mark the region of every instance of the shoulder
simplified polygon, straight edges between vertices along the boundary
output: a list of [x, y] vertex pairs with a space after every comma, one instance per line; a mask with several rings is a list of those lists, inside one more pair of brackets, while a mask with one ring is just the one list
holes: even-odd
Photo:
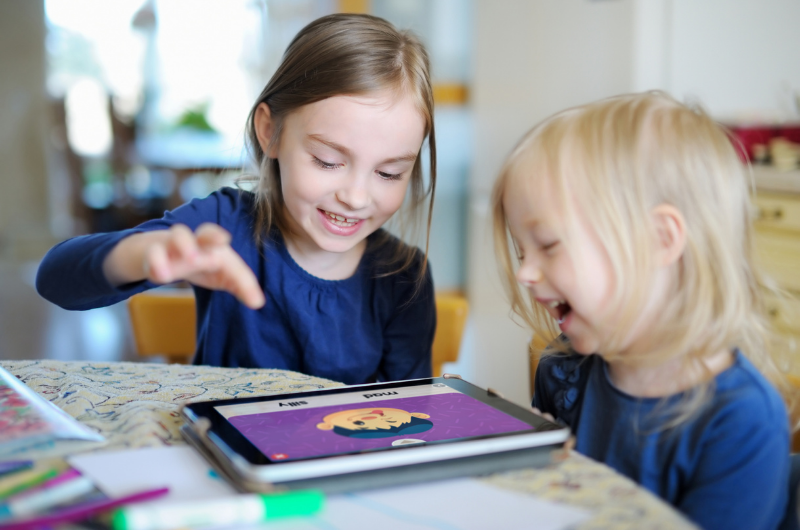
[[722, 418], [746, 424], [762, 423], [770, 429], [789, 421], [785, 404], [779, 392], [755, 367], [741, 352], [737, 351], [733, 365], [715, 378], [716, 389], [712, 404], [717, 414]]
[[255, 199], [253, 193], [239, 189], [228, 187], [223, 187], [202, 198], [195, 198], [173, 210], [172, 213], [177, 214], [191, 211], [224, 214], [229, 214], [240, 212], [252, 212], [255, 203]]

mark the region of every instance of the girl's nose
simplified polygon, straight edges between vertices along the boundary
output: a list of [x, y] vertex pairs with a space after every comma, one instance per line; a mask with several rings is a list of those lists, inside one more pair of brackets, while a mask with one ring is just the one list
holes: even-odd
[[337, 200], [346, 206], [351, 211], [361, 210], [371, 204], [371, 197], [368, 190], [363, 184], [356, 182], [351, 182], [336, 192], [336, 196]]
[[526, 287], [531, 287], [542, 281], [543, 277], [541, 269], [537, 266], [528, 265], [528, 266], [523, 265], [518, 269], [516, 277], [519, 283]]

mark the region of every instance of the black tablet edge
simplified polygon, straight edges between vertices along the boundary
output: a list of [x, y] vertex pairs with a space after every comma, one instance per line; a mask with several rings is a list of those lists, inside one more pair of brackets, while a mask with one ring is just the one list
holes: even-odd
[[[234, 399], [196, 402], [183, 405], [180, 412], [188, 422], [195, 423], [201, 418], [207, 418], [211, 423], [207, 434], [214, 434], [232, 451], [239, 455], [252, 465], [274, 465], [289, 464], [297, 461], [277, 462], [271, 461], [248, 439], [217, 411], [216, 407], [266, 401], [277, 401], [289, 398], [294, 400], [306, 397], [358, 392], [362, 390], [371, 393], [382, 390], [443, 383], [460, 392], [526, 423], [530, 425], [532, 431], [538, 432], [563, 429], [563, 426], [553, 423], [529, 410], [509, 401], [492, 391], [478, 387], [458, 377], [438, 377], [380, 383], [348, 386]], [[489, 438], [510, 436], [531, 431], [519, 431], [515, 433], [505, 433], [482, 436], [477, 438]], [[307, 461], [317, 459], [329, 458], [333, 455], [324, 455], [302, 460]], [[407, 448], [387, 448], [382, 450], [401, 450]], [[448, 440], [439, 443], [453, 443]]]

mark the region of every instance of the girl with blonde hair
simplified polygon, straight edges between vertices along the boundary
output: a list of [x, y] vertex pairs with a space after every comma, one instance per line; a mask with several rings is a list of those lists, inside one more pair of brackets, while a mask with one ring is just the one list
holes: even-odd
[[573, 429], [577, 451], [607, 464], [667, 500], [704, 528], [776, 528], [788, 503], [789, 429], [786, 405], [773, 384], [781, 385], [781, 377], [769, 355], [770, 343], [758, 271], [754, 265], [748, 182], [745, 170], [725, 132], [701, 110], [689, 108], [661, 93], [647, 93], [617, 97], [559, 112], [528, 132], [507, 159], [493, 192], [495, 233], [499, 256], [513, 308], [541, 336], [559, 336], [542, 356], [535, 378], [533, 406]]
[[[427, 209], [428, 233], [436, 179], [433, 101], [427, 52], [417, 39], [375, 16], [338, 14], [320, 18], [302, 29], [287, 48], [279, 67], [258, 98], [247, 120], [248, 143], [260, 175], [254, 192], [224, 188], [129, 230], [73, 238], [54, 247], [43, 260], [36, 277], [39, 294], [67, 309], [86, 309], [109, 305], [156, 286], [184, 279], [192, 284], [197, 298], [197, 351], [193, 363], [232, 367], [256, 367], [288, 369], [352, 384], [431, 376], [431, 345], [436, 323], [433, 288], [425, 253], [397, 239], [381, 227], [407, 202], [410, 217]], [[430, 151], [430, 185], [426, 190], [422, 174], [422, 147], [427, 138]]]

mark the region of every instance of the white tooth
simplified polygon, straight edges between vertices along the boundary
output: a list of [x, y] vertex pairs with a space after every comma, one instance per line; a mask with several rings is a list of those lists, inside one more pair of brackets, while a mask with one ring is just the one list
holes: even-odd
[[358, 219], [356, 218], [347, 218], [346, 221], [350, 223], [354, 223], [358, 221]]
[[345, 219], [344, 217], [339, 215], [335, 215], [335, 218], [340, 221], [345, 221]]
[[555, 308], [562, 302], [558, 301], [552, 301], [548, 304], [550, 308]]

